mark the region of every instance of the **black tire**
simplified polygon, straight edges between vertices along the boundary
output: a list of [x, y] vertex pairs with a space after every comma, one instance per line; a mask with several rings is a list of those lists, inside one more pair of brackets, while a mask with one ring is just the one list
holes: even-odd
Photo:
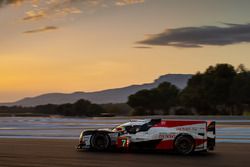
[[183, 155], [187, 155], [192, 153], [195, 147], [195, 143], [193, 138], [191, 136], [187, 135], [180, 135], [179, 137], [178, 135], [174, 142], [174, 150], [179, 154]]
[[90, 141], [91, 147], [91, 149], [98, 151], [104, 151], [109, 149], [110, 145], [110, 138], [107, 134], [101, 133], [97, 133], [93, 134]]

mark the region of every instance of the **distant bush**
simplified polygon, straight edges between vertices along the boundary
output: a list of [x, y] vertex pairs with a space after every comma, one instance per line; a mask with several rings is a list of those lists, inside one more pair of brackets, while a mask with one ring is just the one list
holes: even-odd
[[104, 109], [106, 113], [109, 113], [115, 115], [122, 115], [124, 116], [129, 115], [129, 114], [132, 109], [128, 104], [124, 103], [110, 103], [106, 104], [101, 104], [100, 106]]
[[130, 115], [133, 116], [142, 116], [149, 115], [145, 110], [143, 107], [138, 107], [136, 108], [132, 110], [131, 109]]

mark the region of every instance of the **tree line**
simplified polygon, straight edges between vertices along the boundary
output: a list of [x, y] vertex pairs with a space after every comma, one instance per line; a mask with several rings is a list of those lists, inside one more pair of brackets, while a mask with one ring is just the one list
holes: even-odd
[[194, 75], [189, 80], [186, 87], [182, 90], [179, 89], [170, 83], [166, 82], [162, 83], [156, 88], [149, 90], [141, 90], [134, 94], [129, 96], [127, 104], [133, 108], [132, 115], [142, 115], [165, 114], [169, 114], [172, 110], [176, 114], [182, 114], [219, 115], [242, 115], [244, 111], [249, 110], [250, 102], [250, 71], [245, 68], [244, 65], [240, 65], [236, 68], [229, 64], [217, 64], [217, 65], [208, 67], [203, 73], [199, 72]]
[[81, 99], [76, 102], [71, 104], [71, 103], [64, 104], [58, 105], [54, 104], [40, 105], [34, 107], [30, 107], [14, 106], [10, 107], [4, 106], [0, 107], [0, 112], [2, 113], [15, 114], [22, 114], [24, 113], [34, 115], [40, 115], [38, 114], [47, 115], [54, 115], [73, 116], [86, 116], [90, 117], [95, 116], [99, 116], [103, 113], [105, 113], [105, 112], [104, 108], [97, 104], [94, 104], [87, 100]]

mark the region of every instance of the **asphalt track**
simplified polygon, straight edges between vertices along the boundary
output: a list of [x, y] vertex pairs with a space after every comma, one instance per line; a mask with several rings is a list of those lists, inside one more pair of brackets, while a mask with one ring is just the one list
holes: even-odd
[[215, 151], [213, 152], [198, 154], [187, 156], [182, 156], [171, 153], [120, 153], [108, 152], [104, 153], [96, 152], [79, 152], [75, 151], [74, 147], [77, 143], [77, 140], [68, 140], [22, 139], [0, 139], [0, 167], [71, 167], [75, 166], [84, 167], [138, 167], [142, 166], [145, 167], [216, 167], [249, 167], [250, 163], [250, 144], [242, 144], [218, 143]]

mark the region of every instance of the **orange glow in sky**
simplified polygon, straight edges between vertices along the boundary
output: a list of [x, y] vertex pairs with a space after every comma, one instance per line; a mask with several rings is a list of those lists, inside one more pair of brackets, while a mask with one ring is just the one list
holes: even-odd
[[44, 93], [53, 92], [93, 91], [120, 87], [135, 84], [151, 82], [161, 75], [169, 73], [192, 73], [205, 70], [207, 66], [219, 63], [229, 63], [236, 66], [243, 63], [246, 67], [250, 67], [250, 59], [249, 54], [250, 50], [249, 43], [238, 41], [232, 44], [225, 44], [205, 45], [201, 47], [180, 47], [155, 44], [151, 45], [138, 43], [154, 34], [161, 35], [167, 29], [176, 29], [184, 27], [195, 27], [210, 26], [223, 27], [225, 23], [248, 24], [250, 15], [249, 11], [250, 1], [236, 1], [231, 0], [211, 1], [187, 0], [183, 1], [161, 0], [110, 0], [104, 1], [100, 0], [90, 1], [69, 0], [55, 1], [50, 0], [42, 1], [17, 1], [13, 4], [0, 0], [0, 23], [1, 27], [0, 32], [1, 41], [0, 50], [0, 102], [14, 101], [27, 96], [33, 96]]

